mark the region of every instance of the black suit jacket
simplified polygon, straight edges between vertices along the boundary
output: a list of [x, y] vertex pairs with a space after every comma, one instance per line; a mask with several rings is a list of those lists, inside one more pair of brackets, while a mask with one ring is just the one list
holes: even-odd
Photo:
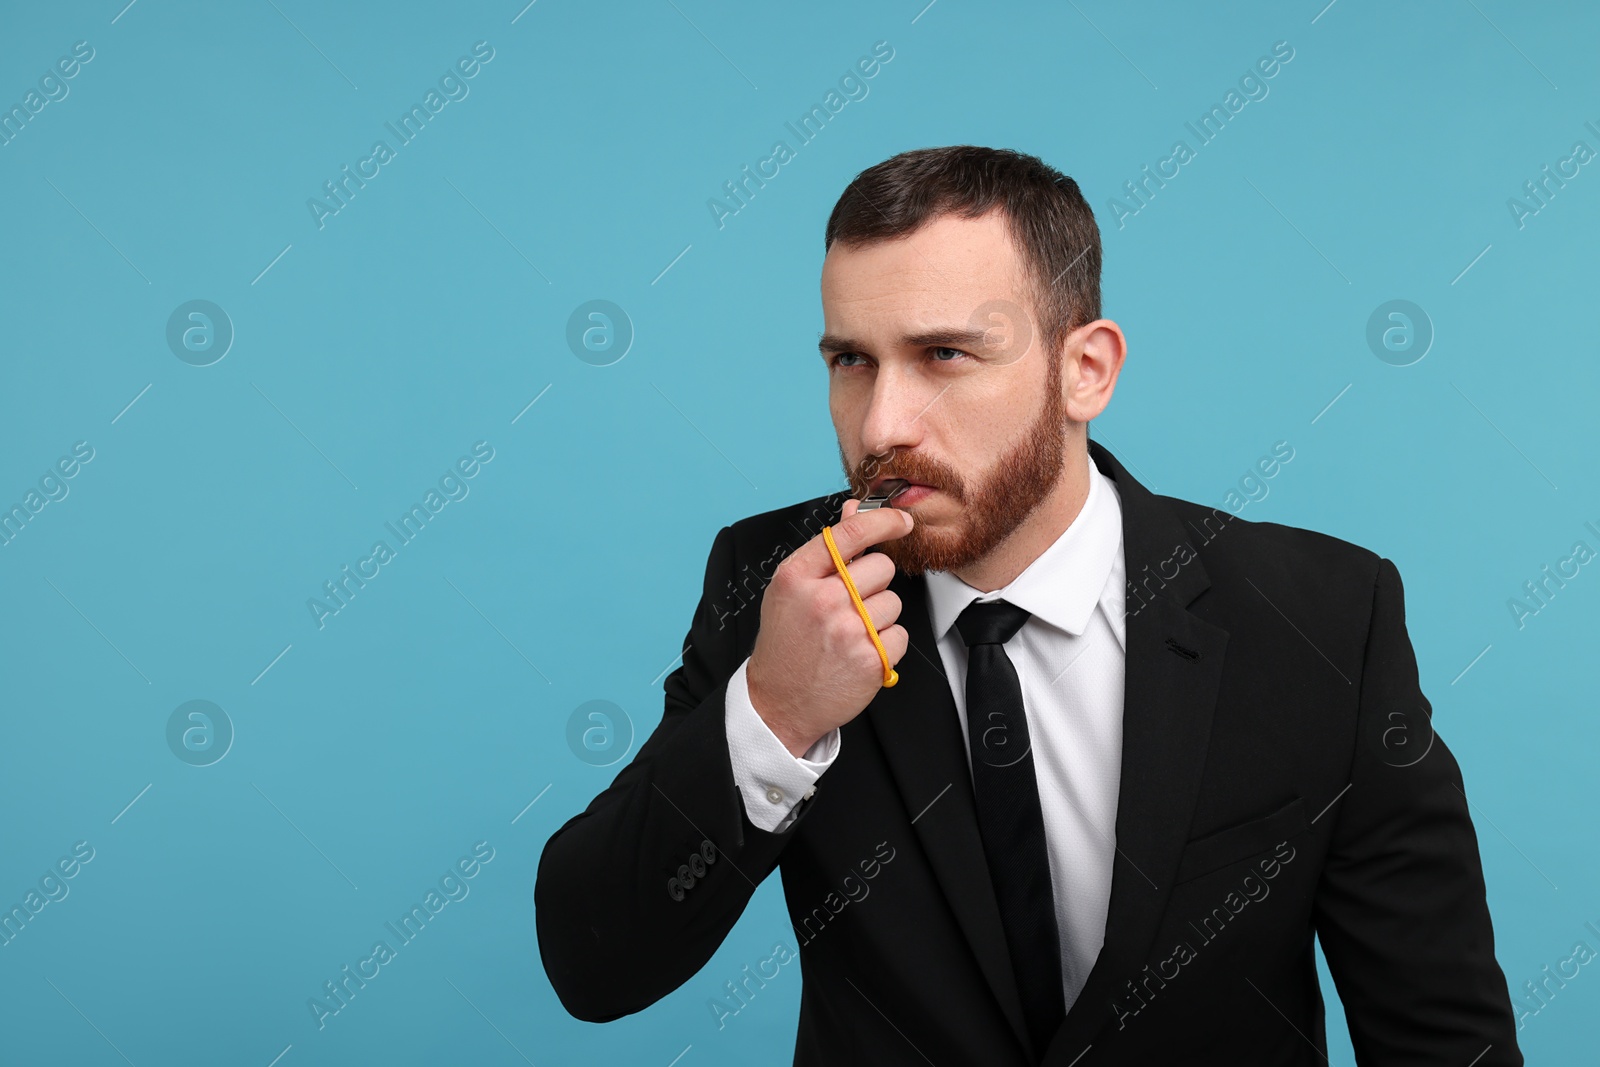
[[[898, 665], [900, 679], [842, 729], [841, 751], [787, 832], [769, 834], [750, 823], [732, 776], [723, 720], [727, 681], [755, 644], [761, 591], [777, 562], [837, 518], [844, 493], [739, 520], [716, 535], [682, 664], [665, 679], [665, 717], [613, 783], [548, 841], [534, 891], [543, 966], [567, 1011], [598, 1023], [642, 1010], [696, 974], [735, 923], [760, 880], [779, 868], [804, 976], [794, 1064], [1074, 1065], [1135, 1064], [1323, 1065], [1327, 1045], [1312, 939], [1318, 935], [1345, 1008], [1358, 1064], [1521, 1065], [1507, 985], [1496, 960], [1478, 849], [1457, 763], [1434, 730], [1405, 625], [1402, 581], [1390, 560], [1329, 535], [1256, 521], [1147, 491], [1096, 441], [1090, 456], [1119, 488], [1128, 579], [1123, 750], [1112, 885], [1104, 944], [1084, 989], [1046, 1050], [1031, 1048], [981, 845], [965, 748], [928, 617], [924, 579], [894, 576], [911, 647]], [[763, 974], [747, 967], [738, 990], [756, 996]]]

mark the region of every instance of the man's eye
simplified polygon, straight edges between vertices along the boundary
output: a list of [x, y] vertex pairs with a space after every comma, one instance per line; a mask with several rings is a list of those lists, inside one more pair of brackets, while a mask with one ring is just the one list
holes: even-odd
[[949, 359], [939, 358], [939, 353], [948, 353], [955, 357], [965, 356], [966, 353], [957, 349], [946, 347], [937, 347], [932, 350], [935, 354], [936, 361], [945, 362], [951, 362], [955, 360]]
[[857, 359], [863, 358], [859, 354], [853, 353], [845, 352], [836, 354], [832, 361], [832, 365], [837, 367], [842, 366], [846, 367], [859, 365], [842, 362], [846, 360]]

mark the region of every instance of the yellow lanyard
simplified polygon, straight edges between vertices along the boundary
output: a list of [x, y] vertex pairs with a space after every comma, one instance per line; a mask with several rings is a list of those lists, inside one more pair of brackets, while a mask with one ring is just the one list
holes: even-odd
[[848, 571], [847, 566], [836, 546], [829, 526], [823, 526], [823, 537], [837, 570], [845, 585], [853, 603], [881, 660], [884, 674], [883, 687], [893, 687], [898, 682], [898, 672], [890, 665], [887, 653], [871, 620], [870, 616]]

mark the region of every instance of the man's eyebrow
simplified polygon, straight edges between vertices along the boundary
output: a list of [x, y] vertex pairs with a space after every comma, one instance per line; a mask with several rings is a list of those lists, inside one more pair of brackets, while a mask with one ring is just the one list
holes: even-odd
[[[970, 348], [982, 348], [988, 330], [969, 327], [941, 327], [912, 334], [902, 335], [898, 343], [904, 347], [922, 348], [939, 347]], [[865, 343], [838, 335], [824, 333], [819, 340], [819, 350], [824, 353], [857, 352], [868, 347]]]

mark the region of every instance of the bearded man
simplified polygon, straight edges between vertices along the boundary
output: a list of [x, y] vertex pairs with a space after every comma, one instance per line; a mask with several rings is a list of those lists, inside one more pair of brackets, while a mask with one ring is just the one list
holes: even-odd
[[[1121, 327], [1100, 315], [1100, 232], [1076, 183], [1030, 155], [962, 145], [903, 153], [860, 173], [827, 222], [820, 350], [848, 490], [732, 522], [715, 536], [681, 665], [665, 679], [665, 716], [626, 768], [544, 846], [534, 894], [542, 963], [563, 1005], [575, 1017], [600, 1023], [642, 1010], [690, 979], [715, 952], [762, 880], [780, 870], [803, 977], [794, 1064], [1200, 1064], [1321, 1066], [1327, 1045], [1313, 943], [1320, 940], [1361, 1064], [1520, 1066], [1507, 983], [1496, 960], [1479, 853], [1457, 762], [1434, 730], [1405, 624], [1402, 580], [1389, 559], [1343, 540], [1151, 493], [1087, 429], [1111, 399], [1128, 347]], [[731, 1012], [788, 961], [784, 949], [729, 984]], [[858, 507], [893, 478], [910, 484], [883, 508]]]

